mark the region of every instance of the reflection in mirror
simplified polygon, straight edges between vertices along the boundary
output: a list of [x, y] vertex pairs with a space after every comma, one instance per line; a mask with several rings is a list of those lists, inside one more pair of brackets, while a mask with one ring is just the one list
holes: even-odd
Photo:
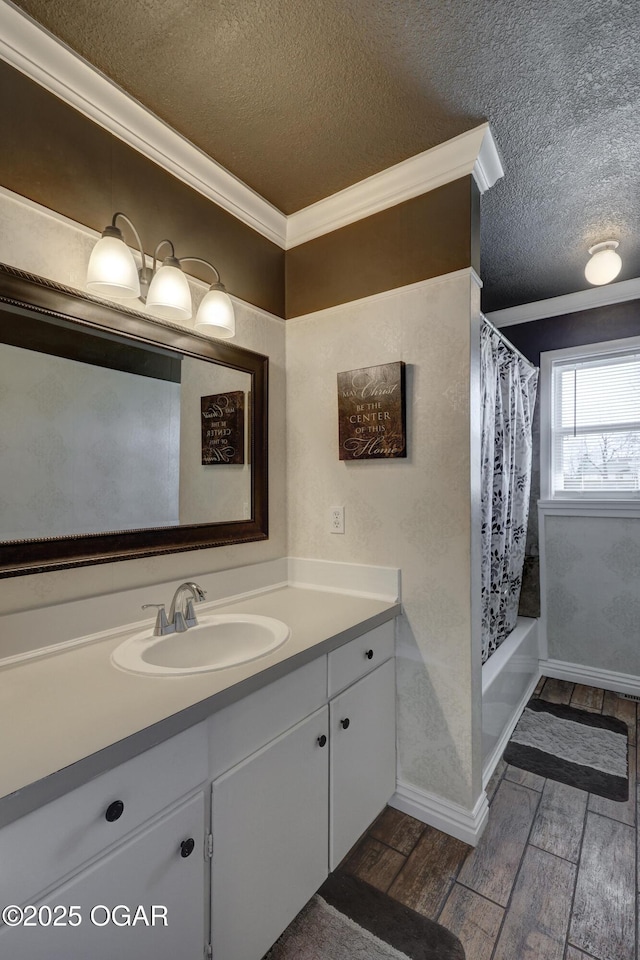
[[[251, 374], [156, 346], [137, 344], [110, 332], [83, 329], [57, 318], [12, 311], [0, 330], [0, 412], [0, 542], [249, 519], [251, 511], [251, 471], [248, 445]], [[214, 444], [240, 436], [242, 446], [235, 463], [215, 462], [203, 464], [201, 397], [237, 392], [242, 398], [242, 423], [236, 426], [222, 416], [211, 423]]]
[[149, 316], [0, 263], [0, 578], [268, 539], [268, 357]]
[[180, 462], [180, 523], [216, 522], [250, 518], [251, 472], [249, 448], [250, 433], [249, 424], [251, 377], [239, 371], [212, 365], [198, 359], [184, 357], [181, 404], [181, 439], [183, 447]]

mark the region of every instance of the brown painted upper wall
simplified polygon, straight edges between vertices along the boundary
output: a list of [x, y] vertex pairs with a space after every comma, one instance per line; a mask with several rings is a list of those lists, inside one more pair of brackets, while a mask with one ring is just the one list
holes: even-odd
[[[215, 263], [229, 292], [276, 315], [293, 317], [471, 266], [479, 270], [479, 193], [471, 177], [466, 177], [284, 252], [279, 247], [11, 67], [0, 61], [0, 100], [3, 104], [3, 135], [0, 153], [0, 184], [93, 229], [102, 230], [117, 209], [123, 211], [135, 222], [148, 255], [162, 238], [172, 239], [178, 256], [198, 255]], [[193, 264], [188, 271], [210, 283], [213, 278], [210, 271]]]
[[[279, 316], [284, 316], [284, 252], [279, 247], [189, 187], [5, 63], [0, 60], [0, 101], [2, 105], [2, 148], [0, 152], [0, 185], [100, 232], [118, 209], [126, 213], [136, 224], [147, 253], [152, 254], [156, 244], [166, 236], [174, 242], [177, 256], [198, 255], [215, 263], [230, 293]], [[193, 264], [188, 271], [206, 282], [214, 279], [211, 271]]]
[[471, 266], [479, 273], [479, 192], [473, 179], [468, 176], [288, 250], [286, 258], [286, 317], [291, 318]]

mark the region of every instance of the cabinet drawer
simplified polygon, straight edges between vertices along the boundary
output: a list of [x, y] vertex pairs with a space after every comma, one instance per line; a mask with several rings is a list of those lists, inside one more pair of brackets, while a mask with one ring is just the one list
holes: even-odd
[[394, 621], [392, 620], [328, 653], [328, 694], [330, 698], [373, 670], [386, 660], [394, 655]]
[[326, 699], [326, 656], [321, 656], [304, 666], [215, 713], [210, 720], [210, 753], [211, 779], [215, 778], [259, 749], [323, 705]]
[[[47, 925], [30, 927], [0, 928], [0, 955], [7, 960], [112, 960], [116, 958], [152, 958], [156, 960], [201, 960], [206, 939], [204, 835], [205, 812], [202, 792], [127, 840], [45, 896], [44, 903], [50, 907], [75, 905], [82, 920], [77, 926], [66, 924], [54, 929]], [[157, 905], [155, 916], [159, 921], [148, 926], [142, 921], [130, 926], [122, 926], [125, 906], [134, 915], [137, 905], [143, 905], [147, 918], [152, 919], [152, 905]], [[194, 849], [188, 857], [181, 856], [181, 842], [190, 839], [194, 840]], [[114, 912], [117, 922], [105, 923], [107, 908]], [[99, 926], [91, 922], [91, 910], [101, 904], [95, 915]], [[166, 927], [162, 919], [163, 907], [166, 911]]]
[[[98, 854], [208, 778], [206, 724], [201, 723], [111, 770], [2, 829], [0, 833], [0, 863], [7, 865], [7, 869], [0, 871], [0, 903], [24, 903]], [[107, 808], [118, 801], [123, 804], [122, 814], [112, 822], [106, 819]]]

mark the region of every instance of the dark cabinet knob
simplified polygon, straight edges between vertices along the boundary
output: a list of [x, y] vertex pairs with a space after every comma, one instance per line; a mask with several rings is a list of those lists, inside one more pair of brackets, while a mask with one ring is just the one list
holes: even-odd
[[372, 649], [369, 649], [365, 651], [365, 657], [370, 661], [373, 657], [374, 653]]
[[124, 810], [124, 802], [118, 800], [111, 803], [108, 807], [105, 813], [105, 819], [109, 822], [117, 821], [122, 815]]
[[323, 734], [317, 738], [317, 742], [320, 747], [324, 747], [327, 743], [327, 739], [326, 735]]
[[340, 721], [342, 728], [346, 730], [350, 725], [350, 718], [346, 718]]
[[180, 854], [182, 858], [186, 858], [191, 855], [195, 847], [195, 841], [192, 837], [182, 841], [180, 845]]

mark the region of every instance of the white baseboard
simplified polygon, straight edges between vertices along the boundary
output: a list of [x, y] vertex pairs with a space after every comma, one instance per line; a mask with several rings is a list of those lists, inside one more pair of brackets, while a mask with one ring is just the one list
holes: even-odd
[[502, 755], [526, 704], [530, 698], [536, 686], [541, 674], [539, 672], [538, 675], [534, 676], [525, 691], [522, 697], [516, 706], [512, 715], [495, 746], [485, 763], [483, 767], [483, 789], [485, 789]]
[[489, 808], [486, 794], [483, 792], [472, 810], [403, 782], [398, 781], [395, 793], [389, 802], [391, 806], [472, 846], [476, 847], [488, 821]]
[[640, 697], [640, 677], [590, 666], [551, 659], [540, 660], [540, 667], [541, 675], [602, 688], [620, 693], [627, 693]]

